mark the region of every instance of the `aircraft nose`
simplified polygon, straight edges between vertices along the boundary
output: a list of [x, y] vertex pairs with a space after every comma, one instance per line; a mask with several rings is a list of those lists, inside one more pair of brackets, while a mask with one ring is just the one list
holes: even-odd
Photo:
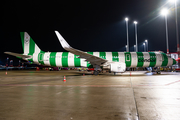
[[175, 59], [171, 58], [173, 59], [173, 64], [171, 65], [175, 65], [177, 63]]

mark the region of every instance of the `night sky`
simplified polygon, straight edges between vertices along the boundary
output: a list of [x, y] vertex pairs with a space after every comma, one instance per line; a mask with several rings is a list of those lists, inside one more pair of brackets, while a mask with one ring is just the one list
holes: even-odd
[[[43, 51], [57, 52], [61, 52], [65, 51], [61, 46], [53, 30], [58, 30], [71, 46], [77, 49], [84, 51], [113, 51], [124, 52], [126, 43], [126, 34], [125, 17], [129, 17], [129, 29], [130, 51], [134, 50], [133, 46], [135, 43], [135, 33], [133, 21], [136, 20], [138, 21], [138, 41], [139, 51], [143, 51], [143, 43], [146, 38], [149, 42], [149, 50], [151, 51], [160, 50], [166, 52], [165, 22], [164, 17], [160, 16], [160, 12], [163, 6], [171, 9], [168, 18], [169, 44], [170, 52], [176, 52], [176, 46], [175, 21], [174, 9], [173, 8], [174, 4], [166, 4], [167, 0], [124, 0], [126, 1], [118, 0], [86, 0], [82, 1], [72, 0], [55, 0], [39, 2], [39, 1], [26, 0], [21, 2], [13, 1], [8, 1], [1, 5], [2, 10], [1, 18], [0, 37], [1, 41], [0, 52], [1, 58], [5, 58], [10, 55], [4, 55], [3, 52], [8, 51], [19, 53], [23, 53], [22, 46], [20, 36], [20, 32], [25, 31], [29, 33], [32, 38]], [[180, 9], [179, 8], [180, 4], [178, 2], [178, 14], [180, 14]], [[180, 27], [180, 15], [178, 17], [179, 29]], [[14, 59], [13, 57], [10, 58]]]

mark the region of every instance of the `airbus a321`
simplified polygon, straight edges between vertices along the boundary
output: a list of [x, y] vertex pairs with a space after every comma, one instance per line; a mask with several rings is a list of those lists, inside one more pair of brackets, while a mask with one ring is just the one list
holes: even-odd
[[123, 73], [125, 72], [127, 67], [160, 67], [171, 66], [175, 64], [177, 64], [176, 63], [175, 59], [171, 58], [168, 57], [165, 53], [157, 52], [84, 52], [80, 50], [71, 47], [61, 35], [58, 31], [55, 31], [55, 35], [56, 34], [59, 41], [63, 48], [69, 52], [45, 52], [41, 50], [29, 35], [27, 32], [20, 32], [23, 49], [24, 53], [22, 54], [15, 53], [11, 52], [4, 52], [7, 54], [15, 56], [19, 58], [33, 62], [36, 64], [39, 64], [47, 66], [56, 67], [79, 67], [90, 68], [94, 68], [94, 73], [95, 75], [99, 74], [99, 70], [103, 69], [107, 69], [111, 72], [116, 73]]

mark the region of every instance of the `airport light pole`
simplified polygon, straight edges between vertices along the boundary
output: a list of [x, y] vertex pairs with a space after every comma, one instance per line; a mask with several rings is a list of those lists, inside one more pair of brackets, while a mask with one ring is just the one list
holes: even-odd
[[128, 29], [128, 20], [130, 19], [126, 18], [125, 17], [126, 25], [127, 37], [127, 52], [129, 52], [129, 42]]
[[136, 50], [136, 45], [134, 45], [134, 53]]
[[136, 52], [138, 52], [138, 51], [137, 38], [137, 21], [134, 21], [135, 27], [135, 33], [136, 45]]
[[168, 33], [167, 22], [167, 18], [168, 10], [166, 9], [162, 9], [161, 13], [165, 18], [166, 32], [166, 41], [167, 49], [167, 53], [169, 53], [169, 49], [168, 40]]
[[146, 45], [147, 49], [147, 53], [148, 51], [148, 40], [145, 40]]
[[175, 18], [176, 28], [176, 32], [177, 46], [177, 52], [180, 59], [180, 51], [179, 40], [178, 27], [177, 14], [177, 0], [170, 0], [168, 1], [174, 3], [175, 9]]
[[144, 48], [144, 52], [146, 52], [146, 50], [145, 43], [143, 43]]

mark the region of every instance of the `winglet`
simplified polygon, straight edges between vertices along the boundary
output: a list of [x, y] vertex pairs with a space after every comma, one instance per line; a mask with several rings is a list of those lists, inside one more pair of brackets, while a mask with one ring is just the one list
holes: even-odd
[[55, 31], [56, 34], [59, 40], [59, 41], [64, 49], [68, 48], [72, 48], [71, 47], [61, 35], [58, 31]]

